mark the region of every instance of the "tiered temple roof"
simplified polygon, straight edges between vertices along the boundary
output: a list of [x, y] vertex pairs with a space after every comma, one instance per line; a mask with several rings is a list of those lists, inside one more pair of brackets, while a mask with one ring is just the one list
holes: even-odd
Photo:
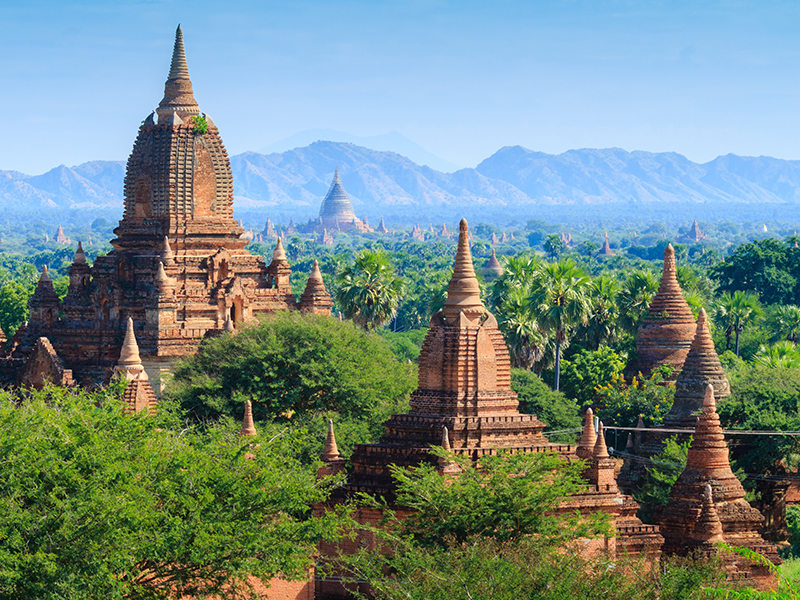
[[759, 532], [764, 520], [763, 516], [746, 501], [743, 486], [731, 470], [728, 450], [717, 413], [713, 386], [708, 385], [705, 390], [704, 405], [689, 449], [686, 467], [672, 488], [669, 502], [661, 513], [660, 524], [664, 541], [663, 552], [674, 554], [686, 554], [694, 550], [707, 535], [708, 521], [713, 521], [713, 516], [703, 510], [707, 486], [711, 487], [714, 510], [721, 525], [723, 540], [729, 544], [754, 550], [766, 556], [776, 564], [781, 562], [774, 546], [764, 541]]
[[116, 230], [111, 253], [97, 258], [90, 268], [81, 246], [69, 271], [70, 283], [66, 298], [60, 303], [45, 272], [30, 303], [31, 318], [27, 327], [20, 328], [14, 357], [28, 358], [40, 336], [47, 337], [79, 381], [89, 386], [103, 381], [117, 362], [128, 318], [134, 322], [142, 363], [156, 388], [162, 372], [169, 371], [174, 361], [194, 352], [204, 337], [221, 333], [230, 318], [235, 326], [257, 315], [299, 308], [289, 282], [290, 269], [283, 255], [267, 268], [262, 258], [245, 251], [244, 229], [233, 219], [233, 181], [230, 163], [217, 127], [208, 115], [202, 113], [194, 97], [186, 59], [182, 30], [177, 28], [170, 70], [161, 102], [140, 127], [127, 164], [124, 191], [124, 215]]
[[701, 309], [697, 320], [696, 333], [688, 354], [675, 384], [675, 393], [673, 405], [669, 413], [664, 417], [664, 426], [671, 428], [694, 428], [698, 419], [697, 412], [703, 408], [707, 385], [713, 385], [715, 399], [722, 400], [730, 395], [730, 385], [716, 352], [708, 327], [706, 311]]
[[650, 305], [648, 312], [638, 330], [637, 341], [638, 368], [647, 377], [657, 366], [670, 365], [673, 369], [670, 379], [676, 379], [683, 365], [696, 333], [696, 323], [691, 310], [683, 295], [677, 280], [674, 248], [669, 243], [665, 250], [662, 278], [658, 291]]

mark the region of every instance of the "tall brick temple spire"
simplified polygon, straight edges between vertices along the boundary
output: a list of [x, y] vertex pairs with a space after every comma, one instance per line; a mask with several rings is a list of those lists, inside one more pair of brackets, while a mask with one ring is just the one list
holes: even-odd
[[191, 116], [201, 114], [198, 105], [194, 97], [185, 52], [182, 29], [179, 24], [176, 33], [170, 69], [165, 86], [165, 94], [159, 105], [157, 112], [159, 119], [170, 116], [174, 111], [186, 124]]
[[677, 277], [674, 247], [669, 243], [665, 249], [662, 278], [658, 291], [651, 303], [648, 312], [638, 330], [637, 339], [637, 354], [639, 358], [639, 369], [646, 377], [659, 365], [670, 365], [673, 369], [670, 379], [676, 379], [688, 353], [696, 332], [696, 323], [691, 310], [682, 293]]

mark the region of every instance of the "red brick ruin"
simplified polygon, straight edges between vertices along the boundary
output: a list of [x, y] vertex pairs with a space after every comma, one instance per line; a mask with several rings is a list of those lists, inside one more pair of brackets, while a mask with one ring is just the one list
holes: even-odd
[[208, 115], [202, 113], [194, 97], [186, 59], [182, 32], [179, 26], [164, 95], [156, 111], [143, 120], [127, 164], [124, 188], [124, 215], [116, 230], [110, 254], [98, 257], [90, 268], [80, 245], [69, 271], [70, 285], [64, 301], [58, 299], [45, 268], [30, 304], [31, 320], [16, 333], [12, 359], [2, 361], [0, 376], [19, 383], [25, 361], [33, 360], [38, 338], [46, 337], [79, 383], [90, 386], [104, 381], [117, 362], [130, 319], [135, 330], [142, 365], [156, 389], [160, 389], [160, 374], [169, 370], [175, 360], [193, 353], [205, 337], [222, 333], [230, 323], [235, 329], [252, 317], [282, 310], [302, 310], [329, 314], [330, 302], [321, 279], [313, 281], [313, 289], [298, 303], [293, 296], [289, 279], [291, 271], [279, 239], [272, 262], [267, 266], [261, 257], [248, 253], [242, 229], [233, 217], [233, 179], [228, 156], [216, 126]]

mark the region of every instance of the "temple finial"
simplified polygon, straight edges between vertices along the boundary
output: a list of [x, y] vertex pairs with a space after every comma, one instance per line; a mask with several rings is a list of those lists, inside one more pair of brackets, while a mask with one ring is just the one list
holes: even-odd
[[339, 459], [340, 458], [334, 432], [333, 421], [329, 418], [328, 425], [328, 431], [323, 452], [321, 457], [323, 461], [328, 462]]
[[252, 410], [252, 404], [250, 400], [245, 400], [245, 409], [242, 426], [240, 433], [241, 436], [257, 436], [257, 431], [254, 425]]
[[124, 341], [121, 350], [118, 365], [123, 366], [132, 366], [141, 365], [141, 362], [138, 345], [135, 337], [133, 320], [129, 317], [127, 320], [127, 326]]
[[286, 261], [287, 259], [283, 246], [281, 237], [278, 237], [275, 248], [273, 252], [273, 260], [282, 261]]
[[597, 438], [593, 454], [593, 459], [598, 459], [609, 458], [609, 455], [605, 441], [604, 430], [602, 420], [598, 427]]
[[474, 269], [469, 243], [468, 225], [466, 219], [461, 219], [459, 226], [459, 239], [453, 274], [448, 286], [448, 293], [443, 312], [448, 322], [454, 322], [461, 311], [467, 318], [474, 319], [482, 315], [485, 311], [480, 298], [480, 287]]
[[73, 263], [77, 264], [86, 264], [86, 256], [84, 251], [82, 247], [81, 241], [78, 242], [78, 247], [75, 254]]
[[168, 79], [190, 79], [185, 53], [182, 29], [180, 25], [177, 26], [172, 58]]

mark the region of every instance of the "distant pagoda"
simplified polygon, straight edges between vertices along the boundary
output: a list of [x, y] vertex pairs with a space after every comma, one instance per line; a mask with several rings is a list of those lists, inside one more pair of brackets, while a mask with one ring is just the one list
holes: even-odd
[[340, 231], [348, 233], [352, 232], [363, 233], [374, 231], [371, 227], [356, 217], [350, 198], [342, 185], [338, 167], [336, 167], [332, 183], [322, 202], [318, 219], [310, 222], [304, 229], [305, 232], [322, 234], [324, 230]]

